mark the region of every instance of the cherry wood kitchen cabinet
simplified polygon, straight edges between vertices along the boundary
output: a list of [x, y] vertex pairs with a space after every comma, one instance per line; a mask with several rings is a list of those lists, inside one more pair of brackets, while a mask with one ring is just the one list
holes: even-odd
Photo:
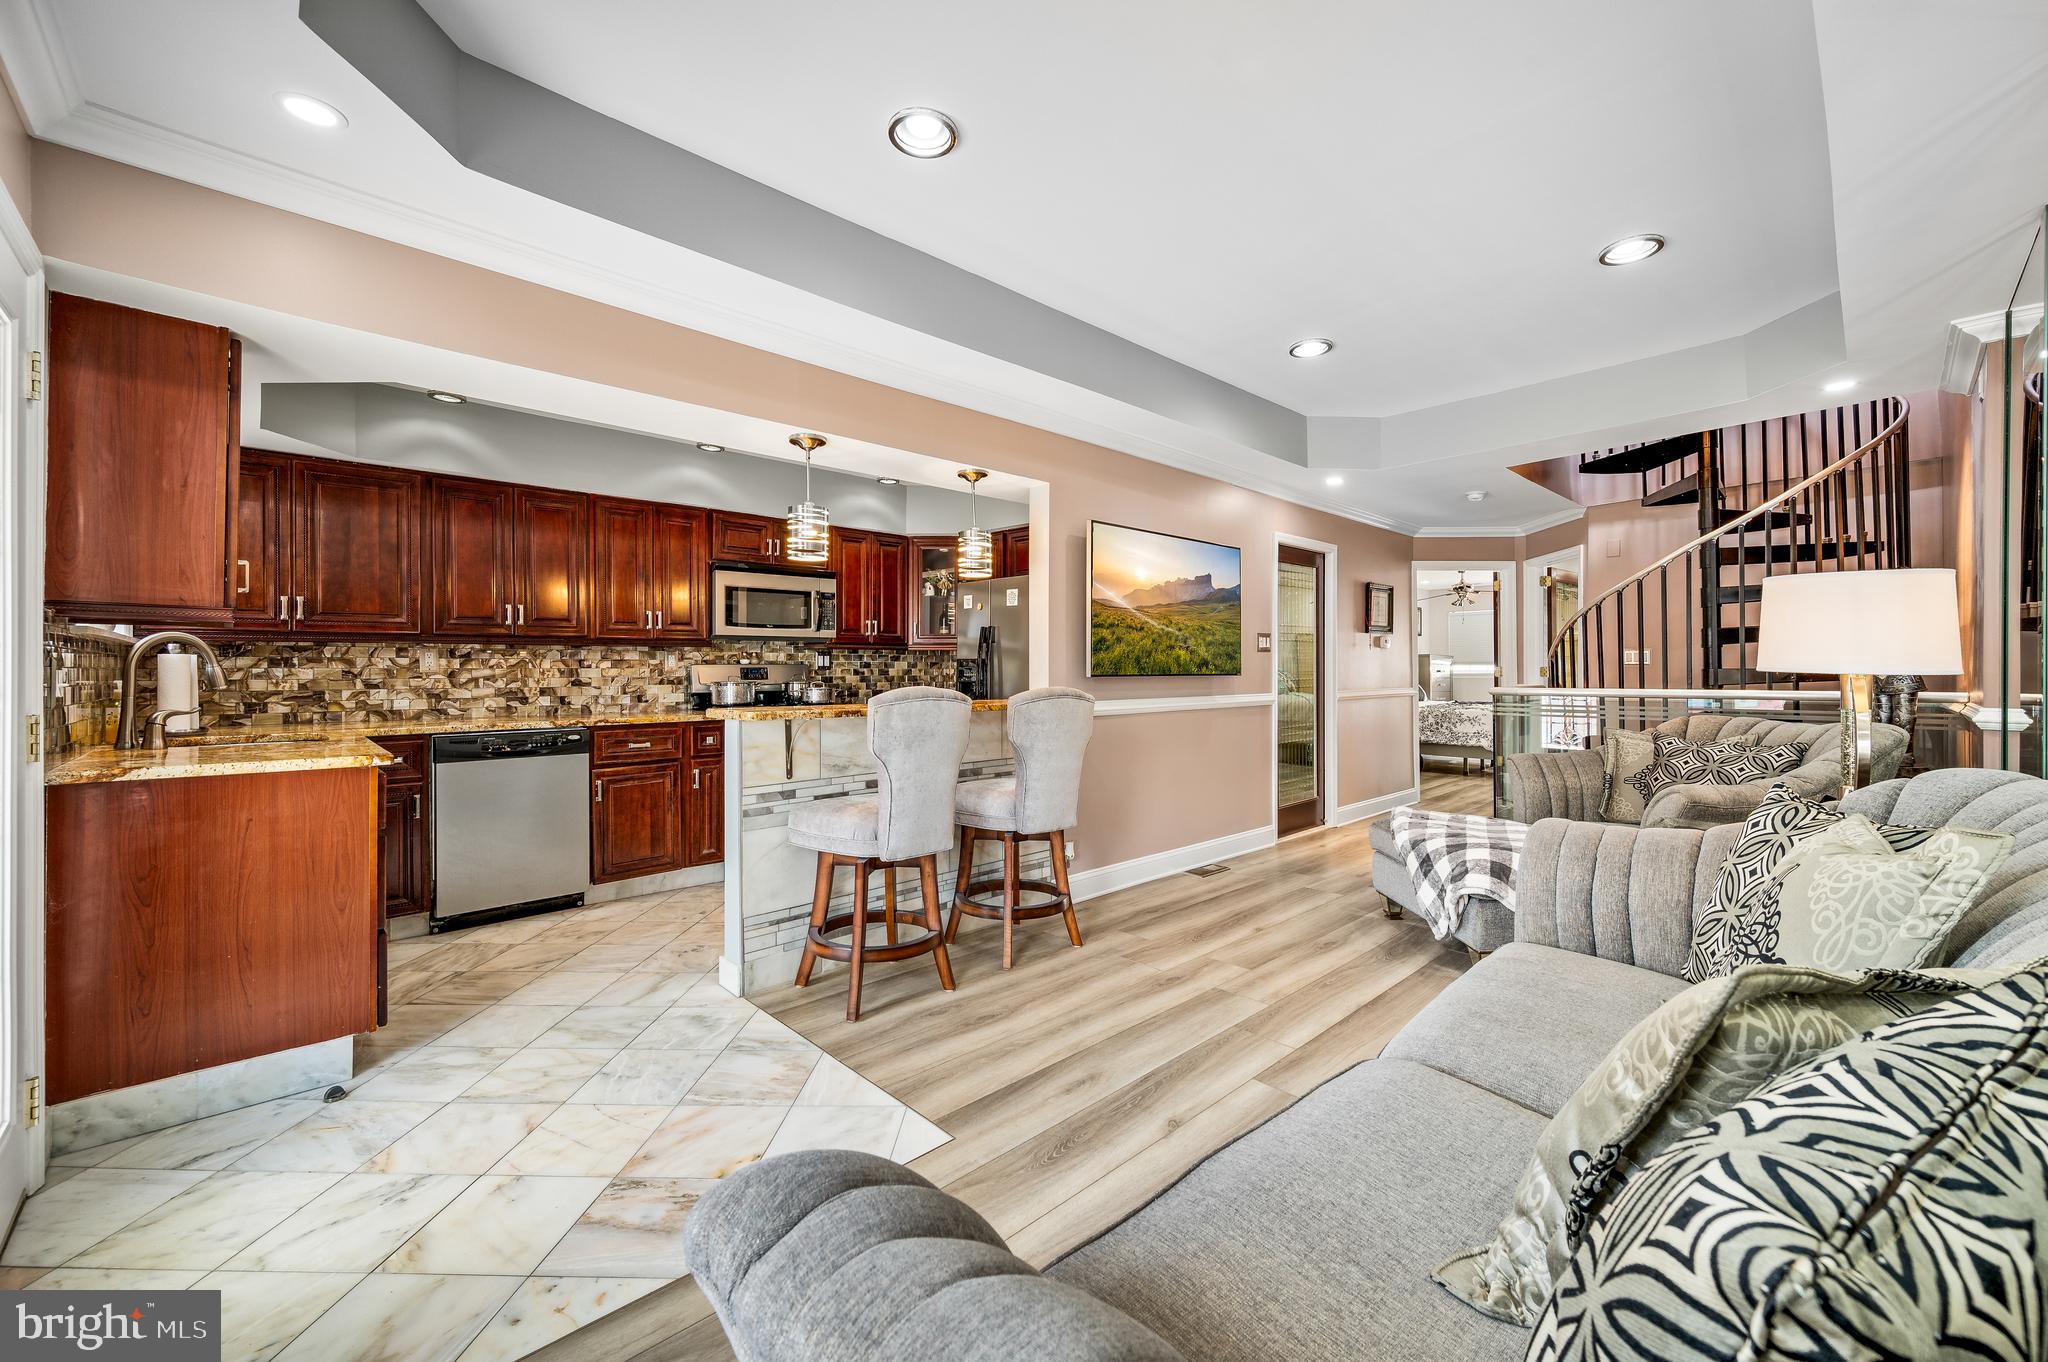
[[684, 793], [683, 860], [688, 867], [722, 862], [724, 838], [724, 752], [723, 748], [724, 724], [702, 721], [686, 727], [689, 741], [684, 767], [688, 778]]
[[419, 633], [421, 613], [420, 558], [421, 476], [411, 471], [249, 450], [243, 453], [238, 477], [236, 603], [230, 627], [235, 632], [287, 632], [347, 637]]
[[710, 561], [720, 563], [734, 563], [803, 569], [808, 565], [790, 564], [784, 556], [783, 547], [787, 526], [783, 519], [718, 510], [710, 512]]
[[1022, 576], [1028, 574], [1029, 550], [1029, 527], [1014, 527], [993, 532], [994, 576], [999, 577]]
[[46, 1100], [51, 1104], [372, 1030], [376, 1025], [376, 954], [382, 890], [378, 875], [379, 771], [369, 767], [341, 768], [49, 786], [46, 792]]
[[431, 862], [429, 834], [431, 823], [431, 791], [428, 779], [428, 737], [393, 737], [377, 740], [378, 745], [399, 758], [400, 764], [382, 769], [384, 776], [381, 868], [384, 912], [388, 917], [427, 912], [431, 902]]
[[69, 618], [107, 620], [148, 619], [195, 626], [227, 627], [237, 601], [238, 345], [226, 329], [60, 293], [49, 294], [45, 599]]
[[422, 475], [408, 470], [313, 459], [294, 459], [292, 470], [292, 540], [291, 627], [295, 632], [353, 636], [419, 633], [421, 623], [420, 538]]
[[[683, 766], [676, 756], [680, 740], [676, 730], [659, 726], [627, 726], [616, 730], [594, 730], [591, 817], [591, 876], [594, 884], [674, 871], [682, 867], [683, 803]], [[627, 742], [647, 742], [651, 760], [632, 760], [637, 754], [626, 747]]]
[[430, 477], [428, 516], [430, 629], [434, 634], [467, 637], [580, 637], [586, 633], [589, 563], [589, 497], [585, 494], [439, 475]]
[[904, 536], [854, 529], [833, 530], [833, 565], [837, 580], [838, 624], [834, 642], [841, 645], [886, 648], [908, 645], [907, 617], [909, 600], [910, 541]]
[[906, 609], [909, 648], [916, 650], [952, 650], [957, 644], [958, 581], [957, 576], [957, 542], [954, 536], [913, 536], [909, 542], [909, 567], [906, 585], [909, 597]]
[[701, 509], [594, 496], [591, 513], [592, 608], [591, 635], [621, 641], [675, 640], [698, 641], [708, 637], [708, 514]]

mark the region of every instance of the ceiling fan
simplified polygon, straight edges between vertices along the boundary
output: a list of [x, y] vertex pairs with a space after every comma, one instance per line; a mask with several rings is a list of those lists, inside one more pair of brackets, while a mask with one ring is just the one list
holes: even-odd
[[1482, 584], [1467, 583], [1465, 573], [1461, 570], [1458, 575], [1459, 581], [1447, 590], [1428, 596], [1420, 597], [1417, 602], [1448, 598], [1453, 607], [1462, 608], [1483, 596], [1490, 596], [1496, 587], [1492, 579]]

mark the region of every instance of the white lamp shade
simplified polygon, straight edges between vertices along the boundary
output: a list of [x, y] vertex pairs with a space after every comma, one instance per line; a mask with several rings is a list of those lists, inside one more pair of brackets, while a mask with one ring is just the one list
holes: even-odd
[[1956, 575], [1953, 569], [1887, 569], [1855, 571], [1829, 571], [1769, 577], [1763, 581], [1756, 667], [1767, 672], [1849, 675], [1912, 674], [1942, 676], [1960, 674], [1962, 665]]

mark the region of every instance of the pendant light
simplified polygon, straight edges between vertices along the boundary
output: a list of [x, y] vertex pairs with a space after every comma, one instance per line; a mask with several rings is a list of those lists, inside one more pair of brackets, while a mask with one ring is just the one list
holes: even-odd
[[830, 561], [829, 515], [827, 509], [811, 500], [811, 474], [812, 452], [827, 443], [824, 437], [806, 433], [791, 436], [789, 442], [805, 452], [805, 487], [803, 503], [789, 507], [786, 525], [787, 533], [782, 556], [791, 563], [822, 564]]
[[970, 526], [959, 533], [956, 549], [956, 569], [959, 580], [986, 580], [994, 575], [992, 534], [978, 527], [978, 504], [975, 497], [977, 484], [989, 475], [983, 469], [961, 470], [956, 475], [970, 485]]

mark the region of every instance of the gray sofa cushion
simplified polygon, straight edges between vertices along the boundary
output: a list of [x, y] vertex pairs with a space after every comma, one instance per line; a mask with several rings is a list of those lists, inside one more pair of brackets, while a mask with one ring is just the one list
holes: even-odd
[[1382, 1057], [1414, 1062], [1478, 1086], [1547, 1117], [1557, 1114], [1587, 1076], [1635, 1025], [1685, 988], [1684, 981], [1645, 969], [1539, 945], [1510, 943], [1451, 983], [1386, 1046]]
[[1130, 1219], [1048, 1269], [1046, 1274], [1111, 1303], [1201, 1362], [1415, 1362], [1504, 1362], [1522, 1357], [1527, 1331], [1484, 1317], [1431, 1283], [1435, 1263], [1488, 1235], [1507, 1204], [1544, 1119], [1514, 1104], [1419, 1065], [1383, 1059], [1356, 1066], [1204, 1162]]
[[[1410, 912], [1418, 912], [1415, 889], [1403, 858], [1395, 846], [1390, 819], [1382, 818], [1368, 825], [1368, 838], [1372, 853], [1373, 887], [1391, 902]], [[1482, 897], [1469, 900], [1454, 939], [1480, 953], [1490, 952], [1512, 941], [1515, 935], [1514, 914], [1495, 899]]]

